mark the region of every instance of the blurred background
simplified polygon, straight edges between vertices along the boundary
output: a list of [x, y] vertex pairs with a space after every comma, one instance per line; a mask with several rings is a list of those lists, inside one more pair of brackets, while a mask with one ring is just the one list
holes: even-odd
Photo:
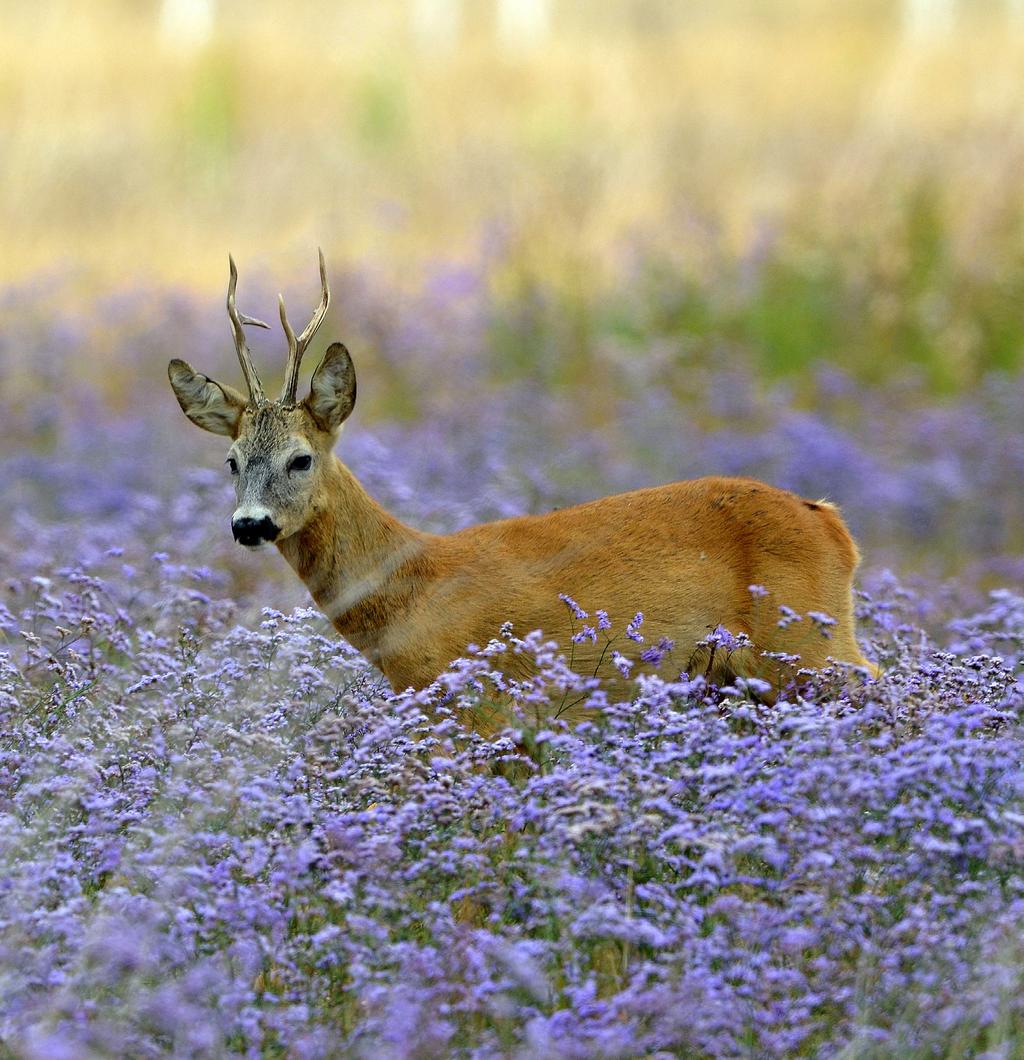
[[401, 285], [421, 285], [426, 264], [491, 256], [490, 283], [513, 297], [534, 281], [551, 285], [571, 306], [606, 297], [637, 269], [669, 269], [688, 297], [668, 310], [684, 315], [692, 337], [722, 336], [753, 345], [768, 367], [787, 371], [823, 355], [874, 373], [916, 362], [941, 386], [959, 385], [987, 369], [1020, 363], [1024, 286], [1024, 2], [1017, 0], [564, 0], [306, 0], [288, 5], [247, 0], [5, 0], [0, 53], [1, 273], [16, 282], [54, 269], [85, 288], [170, 281], [212, 296], [223, 288], [228, 248], [247, 271], [262, 267], [315, 288], [315, 247], [323, 243], [331, 266], [371, 267]]
[[[342, 445], [380, 496], [423, 524], [445, 527], [696, 473], [748, 473], [841, 502], [875, 559], [956, 570], [977, 557], [1018, 556], [1024, 547], [1024, 388], [1024, 0], [308, 0], [5, 0], [0, 38], [0, 393], [14, 506], [66, 520], [139, 505], [110, 481], [173, 497], [188, 466], [219, 466], [222, 445], [182, 421], [162, 375], [170, 355], [238, 384], [223, 306], [229, 249], [239, 263], [242, 310], [272, 321], [280, 288], [299, 327], [317, 300], [316, 246], [325, 248], [335, 297], [322, 341], [344, 337], [360, 370], [359, 439]], [[276, 329], [250, 338], [266, 383], [275, 388], [283, 368], [283, 340]], [[140, 469], [126, 453], [175, 453]], [[52, 478], [56, 460], [69, 460], [63, 485]]]

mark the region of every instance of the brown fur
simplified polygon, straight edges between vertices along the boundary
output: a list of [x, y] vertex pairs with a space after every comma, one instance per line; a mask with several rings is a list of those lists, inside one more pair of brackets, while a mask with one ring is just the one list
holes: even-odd
[[[860, 555], [837, 509], [826, 501], [810, 501], [750, 479], [707, 478], [625, 493], [554, 512], [482, 524], [448, 535], [425, 534], [402, 524], [373, 501], [332, 451], [341, 426], [354, 408], [357, 381], [349, 353], [340, 342], [330, 345], [312, 377], [309, 397], [296, 403], [295, 386], [302, 352], [324, 317], [330, 296], [321, 254], [322, 301], [310, 324], [296, 340], [281, 314], [291, 351], [285, 392], [272, 404], [262, 392], [241, 328], [254, 320], [239, 315], [234, 305], [236, 271], [232, 261], [228, 310], [250, 398], [175, 359], [168, 366], [170, 382], [184, 413], [201, 428], [233, 438], [228, 460], [237, 485], [236, 528], [269, 527], [281, 552], [337, 629], [381, 669], [396, 689], [423, 688], [472, 645], [484, 646], [510, 620], [520, 636], [538, 628], [565, 645], [576, 671], [617, 679], [605, 639], [572, 643], [579, 625], [559, 596], [566, 593], [588, 611], [607, 610], [618, 649], [641, 649], [624, 637], [627, 624], [640, 609], [645, 644], [674, 641], [671, 666], [722, 681], [737, 675], [759, 677], [778, 687], [795, 668], [762, 655], [763, 651], [799, 656], [799, 666], [817, 670], [833, 659], [872, 670], [855, 640], [852, 583]], [[731, 653], [697, 646], [717, 625], [748, 636], [753, 646]], [[827, 639], [808, 617], [780, 628], [781, 604], [800, 614], [823, 612], [836, 620]], [[764, 587], [768, 595], [753, 595], [751, 585]]]
[[[278, 546], [340, 632], [377, 664], [396, 688], [426, 686], [471, 644], [485, 645], [509, 619], [520, 634], [538, 628], [568, 645], [574, 626], [559, 593], [566, 593], [587, 610], [607, 609], [618, 648], [637, 647], [622, 636], [635, 611], [642, 610], [645, 645], [672, 639], [679, 668], [712, 672], [718, 679], [737, 673], [779, 682], [789, 669], [758, 654], [762, 650], [799, 654], [802, 667], [819, 668], [830, 658], [869, 668], [855, 640], [851, 580], [860, 557], [836, 509], [748, 479], [707, 478], [636, 491], [549, 513], [477, 525], [447, 536], [425, 534], [405, 526], [381, 509], [340, 462], [335, 463], [320, 516]], [[693, 646], [718, 625], [749, 636], [757, 649], [713, 660]], [[808, 618], [780, 630], [778, 605], [784, 603], [803, 616], [809, 610], [827, 613], [837, 620], [827, 640]], [[574, 666], [582, 673], [594, 671], [604, 647], [603, 639], [572, 646]], [[599, 672], [609, 678], [617, 675], [606, 653]], [[753, 597], [749, 585], [762, 585], [770, 595]]]

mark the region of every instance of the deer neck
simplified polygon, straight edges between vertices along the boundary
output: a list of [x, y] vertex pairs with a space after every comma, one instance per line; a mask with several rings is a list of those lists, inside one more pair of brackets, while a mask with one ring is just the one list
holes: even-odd
[[428, 573], [427, 547], [430, 537], [403, 524], [371, 498], [353, 474], [334, 456], [322, 502], [305, 528], [278, 543], [279, 550], [307, 587], [315, 601], [337, 630], [375, 663], [380, 663], [380, 647], [390, 625], [400, 622], [408, 612]]

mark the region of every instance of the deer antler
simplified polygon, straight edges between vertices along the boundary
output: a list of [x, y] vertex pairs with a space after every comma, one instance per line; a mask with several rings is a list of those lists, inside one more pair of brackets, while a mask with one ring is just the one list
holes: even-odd
[[237, 281], [237, 270], [233, 257], [229, 254], [230, 277], [227, 298], [227, 308], [237, 353], [249, 393], [250, 403], [257, 406], [266, 402], [266, 397], [254, 365], [244, 336], [243, 325], [251, 325], [268, 329], [269, 325], [259, 320], [239, 313], [235, 301], [235, 293]]
[[288, 357], [281, 403], [285, 405], [291, 405], [295, 403], [300, 364], [307, 347], [324, 320], [330, 302], [330, 292], [327, 278], [325, 261], [322, 249], [318, 249], [320, 274], [322, 289], [322, 299], [306, 328], [296, 337], [287, 319], [283, 296], [279, 294], [280, 318], [288, 343]]

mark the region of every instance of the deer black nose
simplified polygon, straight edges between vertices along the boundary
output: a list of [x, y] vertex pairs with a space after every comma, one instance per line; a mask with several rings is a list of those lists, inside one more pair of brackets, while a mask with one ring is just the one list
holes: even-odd
[[249, 546], [253, 546], [272, 541], [280, 534], [280, 529], [268, 516], [258, 519], [247, 517], [232, 520], [232, 530], [234, 538], [238, 543]]

